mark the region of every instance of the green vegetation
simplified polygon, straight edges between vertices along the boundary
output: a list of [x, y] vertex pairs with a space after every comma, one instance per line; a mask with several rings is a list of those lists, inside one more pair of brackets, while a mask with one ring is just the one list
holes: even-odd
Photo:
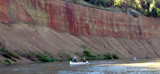
[[115, 59], [119, 59], [119, 56], [115, 54], [114, 54], [111, 56]]
[[16, 53], [12, 53], [5, 48], [1, 48], [1, 50], [12, 57], [17, 58], [15, 59], [19, 59], [19, 55]]
[[59, 53], [59, 55], [58, 53], [59, 57], [64, 59], [65, 60], [72, 60], [73, 57], [69, 54], [65, 53]]
[[110, 53], [106, 54], [108, 55], [104, 55], [105, 57], [105, 59], [112, 59], [112, 57]]
[[98, 56], [94, 55], [88, 50], [84, 50], [83, 53], [84, 53], [86, 58], [89, 60], [93, 60], [104, 59], [102, 56]]
[[111, 5], [110, 1], [108, 0], [84, 0], [94, 5], [107, 7]]
[[69, 57], [68, 60], [72, 60], [73, 58], [74, 57]]
[[89, 60], [104, 60], [105, 58], [105, 56], [99, 56], [93, 55], [89, 57], [88, 56], [84, 56]]
[[[14, 59], [20, 59], [19, 56], [26, 58], [30, 60], [38, 63], [41, 62], [53, 62], [58, 61], [62, 61], [64, 60], [60, 60], [52, 58], [51, 54], [45, 51], [44, 52], [43, 54], [40, 53], [36, 54], [35, 52], [21, 53], [17, 51], [11, 52], [7, 49], [5, 48], [0, 48], [0, 52], [2, 52], [2, 56], [6, 58], [3, 62], [2, 60], [2, 64], [12, 64], [16, 63], [16, 60]], [[71, 55], [67, 55], [69, 56]], [[72, 57], [68, 57], [70, 58]]]
[[97, 54], [99, 55], [94, 55], [88, 50], [84, 50], [83, 53], [84, 53], [86, 58], [89, 60], [103, 60], [108, 59], [109, 60], [113, 58], [115, 59], [119, 59], [119, 56], [115, 54], [113, 54], [113, 55], [109, 53], [103, 55]]
[[36, 57], [37, 57], [39, 61], [44, 62], [54, 62], [56, 60], [53, 58], [51, 58], [45, 55], [41, 54], [37, 54]]
[[10, 64], [15, 64], [17, 63], [9, 59], [4, 59], [2, 63], [3, 64], [9, 65]]
[[[85, 1], [94, 5], [99, 6], [100, 3], [101, 6], [105, 7], [112, 6], [118, 7], [124, 9], [128, 7], [132, 8], [142, 13], [147, 16], [149, 16], [160, 17], [159, 8], [160, 10], [160, 2], [157, 0], [149, 0], [151, 1], [145, 0], [85, 0]], [[108, 6], [101, 5], [102, 4], [108, 4]]]
[[[136, 10], [140, 12], [140, 13], [149, 17], [149, 16], [160, 17], [160, 1], [158, 0], [80, 0], [82, 1], [74, 0], [64, 0], [67, 1], [72, 2], [76, 4], [80, 4], [86, 6], [97, 8], [105, 10], [111, 10], [112, 12], [112, 9], [107, 9], [105, 8], [113, 7], [113, 6], [116, 7], [120, 8], [122, 11], [122, 12], [126, 12], [127, 14], [127, 8], [131, 8]], [[83, 1], [88, 2], [90, 4], [92, 5], [89, 5], [83, 2]], [[135, 12], [133, 15], [134, 17]], [[102, 8], [103, 6], [104, 8]]]
[[104, 60], [106, 58], [102, 57], [85, 57], [89, 60]]
[[9, 59], [5, 59], [2, 64], [11, 64], [10, 60]]
[[90, 51], [86, 50], [84, 50], [83, 53], [84, 53], [86, 57], [91, 57], [91, 55], [92, 55]]
[[105, 58], [105, 56], [97, 56], [97, 60], [104, 60]]
[[[1, 48], [1, 52], [4, 52], [3, 55], [6, 59], [1, 63], [4, 64], [13, 64], [17, 61], [13, 58], [19, 59], [19, 55], [20, 56], [24, 57], [32, 61], [34, 61], [38, 63], [41, 62], [48, 62], [63, 61], [64, 59], [69, 60], [71, 60], [73, 57], [68, 53], [69, 54], [64, 53], [60, 53], [59, 55], [62, 59], [63, 57], [63, 60], [60, 60], [52, 58], [51, 54], [47, 52], [42, 53], [44, 54], [40, 53], [36, 54], [34, 52], [30, 52], [27, 54], [18, 52], [18, 51], [15, 53], [16, 52], [12, 53], [5, 48]], [[84, 55], [78, 57], [82, 57], [82, 59], [85, 55], [86, 59], [91, 60], [101, 60], [108, 59], [112, 59], [112, 57], [115, 58], [115, 59], [119, 59], [119, 56], [114, 54], [115, 55], [111, 56], [111, 54], [104, 55], [98, 54], [92, 54], [88, 49], [87, 51], [88, 47], [84, 45], [85, 46], [80, 46], [86, 50], [83, 51]], [[80, 54], [76, 53], [74, 54], [78, 55]]]
[[121, 6], [122, 2], [121, 0], [114, 0], [114, 6]]

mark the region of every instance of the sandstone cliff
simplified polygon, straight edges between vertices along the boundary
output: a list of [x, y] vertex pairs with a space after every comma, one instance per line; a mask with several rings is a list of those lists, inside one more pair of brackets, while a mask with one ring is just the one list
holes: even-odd
[[[21, 54], [42, 53], [46, 52], [51, 54], [54, 57], [59, 58], [60, 53], [70, 54], [72, 56], [76, 54], [81, 54], [84, 49], [83, 46], [87, 47], [91, 51], [96, 54], [104, 54], [108, 52], [112, 53], [117, 54], [122, 58], [130, 58], [134, 56], [141, 58], [150, 57], [160, 57], [160, 36], [159, 32], [160, 22], [160, 18], [156, 18], [148, 17], [143, 16], [135, 17], [121, 13], [112, 12], [95, 9], [61, 1], [59, 0], [0, 0], [0, 43], [1, 47], [5, 47], [12, 52], [17, 52]], [[20, 56], [21, 59], [15, 59], [19, 62], [23, 62], [27, 60], [24, 56]], [[1, 61], [7, 57], [1, 55]], [[29, 62], [30, 60], [26, 61]]]

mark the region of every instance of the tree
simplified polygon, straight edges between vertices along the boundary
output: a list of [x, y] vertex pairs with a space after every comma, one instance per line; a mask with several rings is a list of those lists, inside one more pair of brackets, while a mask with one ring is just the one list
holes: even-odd
[[156, 7], [155, 9], [154, 7], [152, 10], [152, 14], [151, 12], [152, 16], [157, 17], [158, 16], [157, 11]]

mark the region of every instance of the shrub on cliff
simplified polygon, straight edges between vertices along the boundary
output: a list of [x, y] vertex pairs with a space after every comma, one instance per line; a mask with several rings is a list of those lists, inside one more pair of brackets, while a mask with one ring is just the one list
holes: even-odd
[[39, 61], [44, 62], [54, 62], [56, 60], [53, 58], [48, 57], [45, 55], [41, 54], [37, 54], [36, 57], [37, 57]]
[[121, 0], [114, 0], [114, 6], [121, 6], [122, 2]]
[[111, 56], [115, 59], [119, 59], [119, 56], [115, 54], [114, 54]]
[[5, 48], [1, 48], [1, 51], [5, 52], [6, 54], [17, 59], [19, 59], [19, 55], [17, 53], [13, 53], [9, 51], [9, 50]]
[[97, 57], [97, 60], [102, 60], [106, 59], [105, 56], [99, 54]]
[[160, 17], [160, 8], [157, 8], [157, 16]]
[[86, 55], [84, 56], [91, 57], [91, 55], [92, 55], [90, 51], [86, 50], [85, 50], [82, 52]]
[[110, 0], [84, 0], [94, 5], [99, 6], [107, 7], [111, 6], [111, 4]]
[[[160, 10], [159, 12], [160, 6], [160, 1], [156, 0], [124, 0], [126, 1], [122, 0], [83, 0], [94, 5], [99, 6], [99, 9], [101, 9], [101, 6], [106, 7], [108, 7], [114, 5], [116, 7], [122, 8], [120, 9], [122, 10], [126, 10], [126, 8], [132, 8], [147, 16], [152, 16], [156, 17], [160, 16]], [[133, 13], [134, 15], [132, 16], [137, 16], [137, 14]]]
[[11, 64], [10, 60], [9, 59], [5, 59], [2, 64]]
[[112, 57], [110, 53], [104, 55], [105, 57], [105, 59], [112, 59]]

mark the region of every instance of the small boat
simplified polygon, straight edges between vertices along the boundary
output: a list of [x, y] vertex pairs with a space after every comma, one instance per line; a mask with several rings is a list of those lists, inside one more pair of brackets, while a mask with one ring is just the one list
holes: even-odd
[[70, 61], [70, 65], [82, 65], [90, 63], [88, 61], [84, 62], [74, 62]]

